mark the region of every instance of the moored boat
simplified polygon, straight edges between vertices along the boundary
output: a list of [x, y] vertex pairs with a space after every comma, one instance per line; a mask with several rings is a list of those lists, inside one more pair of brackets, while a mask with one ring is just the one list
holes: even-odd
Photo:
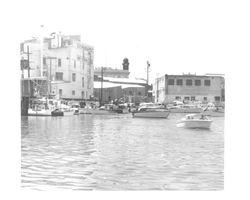
[[206, 116], [202, 114], [188, 114], [190, 115], [186, 115], [185, 118], [184, 118], [177, 122], [177, 126], [180, 127], [190, 128], [194, 128], [209, 129], [213, 121]]
[[132, 116], [135, 118], [168, 118], [169, 114], [169, 110], [161, 106], [141, 106], [143, 107], [139, 107], [138, 110], [132, 112]]
[[52, 116], [52, 111], [56, 110], [55, 109], [55, 107], [50, 104], [49, 103], [47, 100], [43, 99], [36, 99], [34, 100], [30, 103], [30, 107], [28, 109], [28, 116]]
[[224, 106], [216, 106], [213, 104], [208, 104], [204, 109], [203, 113], [208, 116], [213, 117], [224, 117], [225, 111]]
[[172, 113], [199, 113], [203, 112], [203, 110], [199, 105], [187, 104], [182, 104], [184, 105], [179, 105], [168, 107], [169, 111]]

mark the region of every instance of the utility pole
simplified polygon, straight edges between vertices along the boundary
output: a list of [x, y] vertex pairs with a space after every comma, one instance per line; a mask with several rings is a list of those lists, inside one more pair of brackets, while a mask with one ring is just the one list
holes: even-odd
[[27, 60], [28, 65], [27, 63], [28, 67], [27, 65], [28, 69], [28, 78], [30, 78], [30, 62], [29, 53], [30, 55], [29, 50], [29, 46], [27, 46], [27, 58], [28, 62]]
[[149, 72], [150, 64], [148, 60], [147, 62], [147, 79], [146, 92], [147, 98], [149, 95], [148, 96], [149, 85]]
[[103, 92], [103, 67], [101, 67], [101, 93], [100, 102], [100, 106], [102, 106]]
[[148, 60], [147, 63], [147, 86], [149, 82], [149, 72], [150, 64]]

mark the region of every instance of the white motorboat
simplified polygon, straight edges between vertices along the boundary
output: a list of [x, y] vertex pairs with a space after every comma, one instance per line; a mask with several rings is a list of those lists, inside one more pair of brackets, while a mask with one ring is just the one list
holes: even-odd
[[143, 107], [139, 107], [137, 111], [132, 112], [132, 116], [135, 118], [168, 118], [169, 114], [169, 110], [168, 110], [165, 108], [161, 106], [141, 106]]
[[202, 114], [188, 114], [190, 115], [186, 115], [185, 118], [184, 118], [177, 122], [177, 126], [179, 127], [192, 128], [196, 128], [209, 129], [211, 125], [212, 121], [211, 119], [210, 119], [206, 116]]
[[113, 104], [104, 104], [106, 105], [99, 107], [101, 108], [89, 109], [89, 110], [91, 114], [98, 115], [111, 115], [118, 114], [113, 108]]
[[224, 117], [225, 111], [224, 107], [215, 106], [214, 104], [209, 104], [205, 107], [207, 108], [204, 108], [204, 112], [203, 113], [208, 116], [213, 117]]
[[169, 111], [172, 113], [199, 113], [203, 112], [203, 108], [202, 110], [201, 106], [192, 104], [184, 104], [182, 105], [168, 106]]

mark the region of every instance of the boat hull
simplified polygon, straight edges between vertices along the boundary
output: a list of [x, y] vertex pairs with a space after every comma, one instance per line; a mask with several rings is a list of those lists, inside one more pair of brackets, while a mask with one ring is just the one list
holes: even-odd
[[224, 117], [224, 112], [222, 111], [204, 111], [204, 113], [206, 116], [215, 117]]
[[204, 111], [200, 108], [189, 108], [181, 109], [183, 108], [178, 108], [176, 109], [170, 109], [168, 110], [172, 113], [200, 113]]
[[97, 115], [113, 115], [118, 114], [116, 112], [104, 110], [100, 110], [92, 109], [91, 111], [90, 109], [90, 114]]
[[43, 110], [35, 111], [37, 110], [28, 109], [28, 116], [52, 116], [52, 111], [50, 110]]
[[135, 118], [168, 118], [169, 114], [169, 112], [167, 111], [155, 112], [151, 111], [153, 112], [147, 111], [149, 112], [136, 112], [132, 113], [132, 116]]
[[194, 128], [209, 129], [211, 125], [212, 121], [213, 120], [181, 120], [181, 121], [177, 123], [177, 124], [186, 128]]
[[63, 111], [64, 116], [73, 116], [75, 113], [75, 111]]

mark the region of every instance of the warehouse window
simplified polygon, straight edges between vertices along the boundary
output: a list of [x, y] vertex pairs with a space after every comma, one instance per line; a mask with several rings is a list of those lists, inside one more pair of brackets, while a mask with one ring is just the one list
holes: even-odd
[[220, 101], [220, 96], [215, 96], [214, 99], [215, 97], [215, 101]]
[[206, 101], [207, 101], [207, 97], [203, 97], [203, 100]]
[[63, 92], [63, 90], [61, 89], [59, 89], [59, 95], [62, 96]]
[[184, 96], [184, 100], [190, 100], [190, 97], [186, 96], [185, 98]]
[[47, 58], [43, 57], [43, 65], [46, 65], [46, 59]]
[[61, 67], [61, 59], [58, 59], [58, 66]]
[[183, 80], [181, 79], [177, 79], [177, 85], [183, 85]]
[[174, 79], [169, 79], [168, 81], [168, 85], [174, 85]]
[[204, 85], [206, 86], [210, 86], [211, 83], [210, 80], [204, 80]]
[[186, 82], [187, 87], [188, 86], [192, 86], [192, 80], [191, 79], [187, 79]]
[[84, 89], [84, 77], [82, 77], [82, 86]]
[[72, 95], [75, 95], [75, 90], [72, 90]]
[[195, 96], [191, 96], [191, 101], [195, 101]]
[[201, 80], [195, 80], [195, 86], [201, 86]]
[[176, 100], [181, 100], [181, 97], [180, 96], [176, 96], [175, 99]]
[[56, 74], [54, 75], [56, 75], [55, 79], [58, 81], [61, 80], [59, 81], [63, 80], [63, 73], [61, 72], [56, 72]]
[[74, 73], [72, 73], [72, 81], [75, 82], [76, 80], [76, 74]]
[[138, 95], [141, 96], [141, 92], [138, 92]]
[[84, 91], [81, 92], [82, 99], [84, 99]]

